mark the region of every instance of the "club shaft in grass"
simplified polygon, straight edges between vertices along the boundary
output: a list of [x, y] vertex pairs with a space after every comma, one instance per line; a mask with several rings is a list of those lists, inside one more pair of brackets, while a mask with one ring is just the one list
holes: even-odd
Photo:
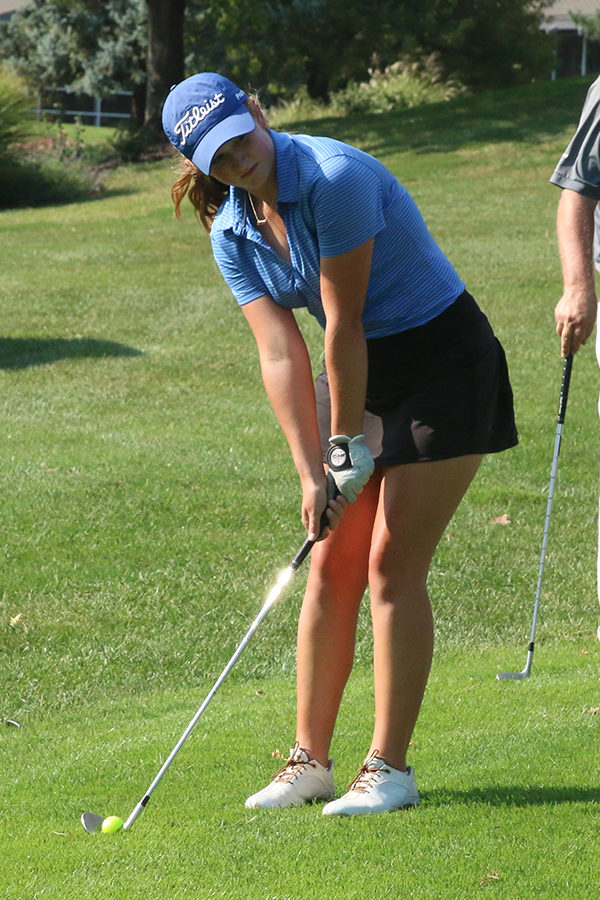
[[[277, 600], [295, 572], [310, 553], [315, 541], [306, 539], [288, 567], [282, 572], [250, 627], [210, 691], [148, 788], [144, 796], [135, 807], [123, 825], [123, 829], [130, 828], [145, 808], [153, 792], [200, 719], [213, 698], [243, 652], [252, 637]], [[331, 476], [328, 480], [329, 497], [336, 493], [335, 484]], [[326, 512], [324, 512], [320, 524], [321, 532], [328, 524]]]
[[198, 710], [188, 725], [147, 790], [144, 796], [136, 806], [124, 823], [123, 828], [127, 829], [134, 823], [147, 804], [153, 791], [157, 786], [224, 681], [232, 669], [261, 623], [277, 600], [283, 588], [294, 572], [290, 565], [281, 575], [249, 629]]
[[562, 432], [566, 411], [571, 375], [573, 357], [571, 353], [564, 362], [553, 454], [544, 527], [533, 614], [531, 631], [525, 667], [521, 672], [505, 672], [496, 674], [497, 680], [518, 680], [529, 677], [532, 665], [535, 640], [535, 635], [541, 592], [551, 513], [554, 493], [554, 489], [562, 436]]

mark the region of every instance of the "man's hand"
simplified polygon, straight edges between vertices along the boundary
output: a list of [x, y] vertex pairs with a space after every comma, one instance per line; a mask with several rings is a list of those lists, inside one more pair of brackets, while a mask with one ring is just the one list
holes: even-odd
[[597, 315], [597, 299], [594, 291], [571, 290], [565, 292], [555, 307], [556, 332], [561, 338], [561, 354], [564, 359], [570, 354], [577, 352], [581, 346], [585, 344], [593, 331]]

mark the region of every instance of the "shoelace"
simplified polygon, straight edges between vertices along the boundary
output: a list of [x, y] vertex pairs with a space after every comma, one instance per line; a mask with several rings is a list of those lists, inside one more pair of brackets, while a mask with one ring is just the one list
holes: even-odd
[[347, 788], [348, 791], [364, 792], [368, 792], [376, 781], [378, 776], [382, 773], [389, 773], [390, 769], [383, 767], [373, 767], [373, 761], [379, 754], [377, 749], [365, 762], [360, 769], [356, 777]]
[[292, 754], [283, 767], [272, 776], [272, 781], [290, 782], [299, 775], [301, 771], [305, 766], [309, 765], [315, 768], [314, 762], [310, 760], [303, 760], [295, 757], [296, 752], [300, 750], [298, 742], [294, 746]]

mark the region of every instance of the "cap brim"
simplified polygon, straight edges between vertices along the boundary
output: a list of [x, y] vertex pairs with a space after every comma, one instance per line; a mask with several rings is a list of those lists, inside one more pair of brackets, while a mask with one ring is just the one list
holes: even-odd
[[256, 126], [255, 120], [244, 104], [235, 112], [213, 127], [200, 142], [193, 153], [192, 160], [204, 175], [209, 175], [213, 157], [217, 151], [223, 144], [232, 139], [251, 132]]

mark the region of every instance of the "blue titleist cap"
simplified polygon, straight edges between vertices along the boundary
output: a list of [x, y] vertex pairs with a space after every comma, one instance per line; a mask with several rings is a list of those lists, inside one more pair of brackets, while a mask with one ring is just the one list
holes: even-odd
[[254, 130], [255, 121], [245, 104], [248, 96], [224, 76], [209, 72], [194, 75], [173, 86], [164, 104], [162, 114], [163, 129], [173, 146], [196, 165], [205, 175], [209, 174], [213, 156], [225, 142]]

